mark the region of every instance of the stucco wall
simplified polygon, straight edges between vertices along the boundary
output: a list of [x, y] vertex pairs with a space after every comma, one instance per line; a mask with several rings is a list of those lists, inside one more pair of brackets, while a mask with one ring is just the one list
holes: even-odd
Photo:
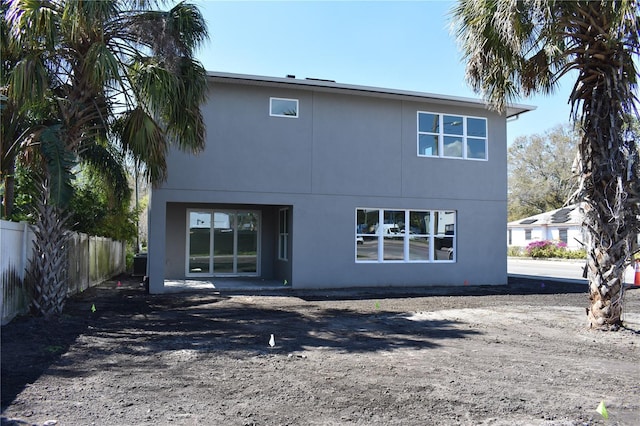
[[[184, 271], [185, 209], [168, 203], [215, 203], [280, 206], [292, 205], [291, 251], [291, 280], [294, 287], [304, 288], [381, 285], [506, 284], [506, 123], [504, 118], [481, 108], [440, 105], [409, 100], [313, 91], [309, 89], [279, 88], [232, 84], [215, 84], [203, 111], [207, 124], [206, 150], [196, 157], [172, 151], [169, 156], [168, 180], [151, 197], [149, 258], [152, 291], [161, 291], [162, 279], [181, 275]], [[457, 258], [454, 264], [356, 264], [355, 259], [355, 210], [359, 207], [403, 209], [444, 209], [457, 211]], [[488, 118], [488, 161], [417, 157], [417, 111], [460, 114]], [[269, 98], [273, 97], [299, 99], [299, 119], [269, 117]], [[271, 261], [273, 275], [282, 268]], [[277, 233], [275, 216], [271, 229], [266, 232]], [[263, 252], [263, 260], [276, 257]], [[183, 258], [181, 266], [173, 260]], [[262, 250], [274, 250], [271, 244]]]

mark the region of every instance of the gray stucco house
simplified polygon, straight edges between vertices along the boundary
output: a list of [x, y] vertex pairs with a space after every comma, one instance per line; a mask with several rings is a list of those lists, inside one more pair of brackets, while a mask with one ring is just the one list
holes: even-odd
[[168, 156], [168, 181], [152, 191], [149, 215], [149, 288], [152, 293], [164, 293], [166, 280], [202, 279], [207, 280], [247, 277], [287, 283], [296, 289], [378, 286], [486, 285], [507, 283], [505, 231], [507, 202], [506, 119], [534, 108], [521, 105], [511, 105], [505, 117], [488, 110], [480, 100], [406, 91], [341, 84], [325, 80], [268, 77], [209, 72], [209, 97], [202, 109], [207, 125], [206, 150], [196, 156], [172, 150]]

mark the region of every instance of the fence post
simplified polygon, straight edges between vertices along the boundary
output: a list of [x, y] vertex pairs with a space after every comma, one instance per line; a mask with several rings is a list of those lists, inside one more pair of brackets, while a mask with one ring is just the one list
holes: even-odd
[[29, 229], [28, 224], [25, 220], [23, 223], [23, 234], [21, 266], [19, 274], [21, 280], [24, 282], [25, 276], [26, 275], [25, 271], [28, 266], [28, 255], [27, 251], [28, 241], [28, 233]]

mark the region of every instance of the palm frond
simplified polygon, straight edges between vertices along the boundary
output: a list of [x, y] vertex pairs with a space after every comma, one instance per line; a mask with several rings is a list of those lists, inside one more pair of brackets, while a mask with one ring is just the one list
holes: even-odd
[[91, 86], [101, 89], [111, 81], [119, 79], [121, 66], [117, 58], [104, 42], [96, 42], [91, 45], [83, 61], [84, 73], [88, 76], [88, 80]]
[[533, 91], [553, 92], [557, 85], [559, 74], [565, 71], [566, 58], [563, 54], [565, 49], [562, 37], [558, 37], [558, 23], [550, 13], [547, 3], [534, 0], [523, 1], [515, 0], [462, 0], [452, 11], [455, 32], [464, 57], [467, 61], [466, 73], [468, 81], [474, 90], [483, 94], [490, 106], [503, 113], [507, 104], [515, 101], [522, 95], [527, 96]]
[[146, 166], [145, 171], [146, 176], [152, 183], [156, 184], [165, 180], [167, 168], [166, 161], [167, 142], [162, 129], [158, 124], [158, 123], [140, 106], [121, 115], [114, 127], [118, 135], [124, 150]]
[[61, 139], [59, 134], [60, 130], [60, 126], [52, 126], [46, 128], [40, 135], [40, 149], [46, 163], [48, 175], [50, 180], [49, 184], [50, 196], [52, 203], [57, 206], [62, 208], [66, 206], [70, 200], [73, 192], [73, 188], [71, 183], [75, 176], [73, 175], [72, 170], [76, 163], [74, 156], [65, 148], [65, 144]]
[[131, 195], [131, 191], [128, 182], [122, 154], [116, 151], [112, 145], [106, 143], [102, 144], [98, 143], [87, 143], [85, 148], [80, 151], [80, 158], [82, 162], [88, 165], [103, 178], [112, 190], [117, 203], [121, 204], [129, 199]]
[[10, 74], [8, 84], [8, 97], [15, 103], [24, 105], [30, 107], [43, 101], [43, 98], [49, 94], [49, 84], [48, 77], [49, 73], [38, 52], [33, 52], [24, 56], [21, 60], [16, 63]]
[[192, 52], [208, 39], [208, 32], [206, 23], [202, 15], [199, 10], [195, 5], [183, 2], [181, 2], [169, 11], [168, 25], [171, 31], [181, 42], [184, 45], [188, 52]]
[[26, 47], [42, 46], [51, 50], [55, 49], [56, 42], [59, 32], [59, 19], [61, 14], [57, 2], [44, 2], [29, 0], [14, 0], [10, 5], [7, 15], [7, 19], [12, 30], [11, 35], [22, 45]]

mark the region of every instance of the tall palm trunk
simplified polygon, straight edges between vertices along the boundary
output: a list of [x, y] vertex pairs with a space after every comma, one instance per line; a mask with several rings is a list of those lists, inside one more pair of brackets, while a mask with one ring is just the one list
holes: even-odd
[[27, 272], [27, 278], [33, 297], [33, 308], [37, 313], [47, 317], [61, 314], [67, 297], [68, 281], [68, 270], [67, 245], [69, 238], [69, 234], [65, 227], [65, 223], [68, 216], [58, 207], [52, 203], [51, 196], [50, 179], [44, 178], [41, 183], [40, 197], [37, 201], [37, 220], [35, 224], [35, 238], [33, 248], [33, 254], [30, 266]]
[[583, 203], [584, 225], [589, 235], [587, 247], [587, 276], [589, 283], [590, 306], [587, 310], [589, 320], [592, 326], [598, 328], [617, 328], [621, 326], [624, 292], [624, 273], [630, 257], [634, 233], [638, 220], [638, 199], [637, 152], [633, 141], [625, 140], [624, 121], [630, 113], [631, 94], [629, 90], [629, 77], [623, 67], [628, 59], [621, 43], [608, 40], [610, 26], [609, 15], [599, 10], [599, 2], [592, 5], [586, 5], [582, 12], [584, 20], [575, 25], [574, 37], [583, 40], [586, 47], [578, 56], [583, 65], [571, 99], [573, 106], [581, 104], [582, 123], [584, 135], [579, 145], [579, 152], [582, 166], [580, 173], [581, 189], [579, 195]]

